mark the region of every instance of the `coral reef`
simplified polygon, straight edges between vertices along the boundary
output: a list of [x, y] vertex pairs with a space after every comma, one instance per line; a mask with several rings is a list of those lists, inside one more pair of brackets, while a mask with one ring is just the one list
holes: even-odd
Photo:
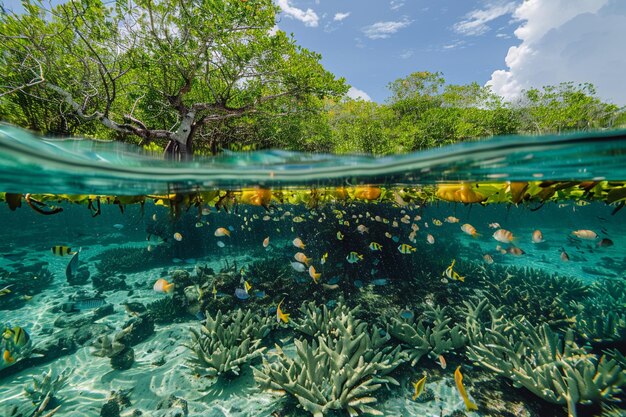
[[[375, 326], [370, 329], [366, 323], [354, 318], [350, 311], [340, 307], [339, 312], [331, 320], [331, 325], [327, 327], [328, 333], [323, 333], [311, 342], [307, 340], [295, 340], [296, 352], [295, 358], [288, 357], [279, 349], [278, 360], [272, 363], [264, 361], [260, 369], [254, 369], [255, 379], [263, 389], [285, 391], [295, 397], [302, 408], [317, 417], [325, 415], [334, 410], [345, 410], [352, 416], [364, 413], [383, 415], [369, 405], [378, 401], [374, 394], [384, 384], [398, 385], [397, 381], [389, 374], [407, 359], [398, 347], [386, 346], [390, 336]], [[323, 314], [314, 311], [316, 317]]]
[[468, 347], [468, 358], [487, 370], [512, 380], [515, 387], [522, 386], [546, 401], [567, 406], [569, 417], [576, 417], [576, 404], [588, 404], [594, 402], [616, 401], [622, 387], [626, 382], [626, 372], [616, 360], [591, 354], [583, 347], [578, 346], [574, 341], [574, 332], [570, 329], [563, 335], [553, 332], [547, 323], [534, 326], [526, 319], [519, 317], [509, 320], [499, 314], [495, 313], [491, 322], [484, 325], [483, 329], [474, 334]]
[[359, 307], [351, 309], [341, 302], [338, 303], [337, 306], [331, 309], [324, 304], [320, 307], [313, 301], [301, 305], [299, 310], [302, 315], [302, 319], [293, 321], [293, 325], [296, 330], [312, 337], [316, 337], [325, 334], [329, 334], [337, 329], [331, 328], [338, 318], [350, 315], [357, 316], [360, 311]]
[[24, 394], [31, 400], [33, 404], [40, 404], [46, 401], [46, 406], [55, 406], [58, 401], [57, 394], [65, 385], [67, 380], [73, 371], [67, 368], [57, 375], [50, 369], [46, 372], [42, 373], [42, 375], [37, 377], [33, 377], [33, 381], [24, 387]]
[[49, 286], [53, 282], [54, 278], [53, 274], [49, 271], [47, 262], [39, 262], [32, 265], [27, 265], [17, 267], [13, 273], [0, 268], [0, 288], [6, 288], [11, 291], [2, 296], [2, 301], [0, 304], [0, 310], [12, 310], [20, 308], [35, 295], [41, 292]]
[[144, 248], [119, 246], [105, 251], [96, 256], [91, 260], [99, 261], [96, 265], [97, 270], [101, 273], [111, 275], [118, 273], [139, 272], [151, 268], [166, 265], [171, 258], [171, 254], [161, 245], [157, 245], [151, 252]]
[[425, 303], [423, 313], [424, 317], [415, 323], [413, 319], [406, 319], [394, 317], [390, 318], [387, 331], [390, 335], [402, 342], [402, 346], [408, 354], [412, 367], [426, 354], [434, 358], [452, 350], [465, 346], [466, 338], [459, 324], [452, 324], [451, 309], [447, 307], [431, 307]]
[[212, 377], [218, 376], [223, 374], [238, 375], [243, 365], [260, 356], [266, 348], [260, 346], [262, 340], [269, 332], [271, 328], [271, 319], [260, 317], [251, 311], [239, 309], [230, 314], [224, 314], [220, 311], [213, 317], [207, 313], [207, 317], [199, 330], [191, 328], [192, 336], [192, 343], [187, 347], [195, 353], [188, 362], [197, 374]]

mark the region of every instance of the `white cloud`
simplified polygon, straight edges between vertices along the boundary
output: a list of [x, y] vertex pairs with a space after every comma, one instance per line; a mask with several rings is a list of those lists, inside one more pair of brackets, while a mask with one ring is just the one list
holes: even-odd
[[303, 22], [305, 26], [312, 27], [317, 27], [319, 23], [319, 18], [315, 11], [309, 8], [305, 11], [301, 9], [294, 7], [289, 4], [289, 0], [277, 0], [277, 4], [285, 14], [287, 16]]
[[402, 29], [410, 25], [413, 22], [405, 18], [401, 21], [393, 21], [377, 22], [371, 25], [366, 27], [362, 30], [366, 37], [373, 39], [380, 39], [389, 38], [393, 34]]
[[335, 21], [341, 21], [348, 17], [352, 13], [348, 12], [344, 13], [339, 12], [337, 13], [336, 13], [333, 19]]
[[397, 10], [404, 6], [405, 2], [402, 0], [391, 0], [390, 5], [390, 9], [393, 10]]
[[512, 101], [525, 89], [547, 85], [554, 85], [564, 82], [591, 82], [596, 86], [599, 96], [620, 105], [626, 104], [626, 85], [623, 81], [623, 75], [626, 71], [626, 56], [621, 53], [626, 35], [626, 3], [622, 0], [527, 0], [514, 11], [514, 17], [522, 22], [513, 34], [521, 41], [519, 45], [510, 48], [505, 59], [507, 69], [498, 70], [493, 73], [487, 84], [492, 86], [493, 91]]
[[488, 3], [484, 9], [479, 9], [473, 10], [467, 14], [463, 20], [455, 24], [453, 27], [455, 31], [461, 34], [473, 36], [481, 35], [490, 30], [488, 23], [500, 17], [513, 12], [516, 8], [516, 3], [512, 1], [505, 2], [503, 1]]
[[407, 59], [414, 55], [414, 51], [411, 49], [407, 49], [409, 50], [405, 50], [400, 54], [400, 58], [405, 59]]
[[347, 96], [352, 99], [357, 100], [359, 99], [365, 101], [372, 101], [371, 97], [365, 92], [364, 91], [354, 87], [350, 87], [350, 88], [347, 93]]

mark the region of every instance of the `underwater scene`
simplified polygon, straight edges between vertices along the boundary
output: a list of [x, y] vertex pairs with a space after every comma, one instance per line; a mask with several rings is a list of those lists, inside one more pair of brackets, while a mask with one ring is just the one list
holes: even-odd
[[407, 155], [381, 158], [276, 152], [236, 153], [177, 163], [115, 144], [76, 139], [46, 139], [9, 126], [0, 126], [0, 417], [98, 416], [313, 417], [330, 416], [521, 417], [626, 416], [626, 178], [626, 133], [618, 131], [557, 136], [497, 138]]

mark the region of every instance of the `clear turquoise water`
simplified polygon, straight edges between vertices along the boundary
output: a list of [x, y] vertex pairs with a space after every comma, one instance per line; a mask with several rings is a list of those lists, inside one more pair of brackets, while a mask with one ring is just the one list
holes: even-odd
[[[498, 138], [415, 154], [384, 158], [299, 154], [277, 151], [223, 155], [178, 164], [127, 145], [77, 139], [47, 139], [4, 125], [0, 129], [0, 188], [5, 202], [0, 203], [0, 294], [0, 325], [6, 325], [0, 340], [0, 417], [32, 416], [48, 391], [52, 398], [45, 411], [60, 407], [55, 416], [109, 416], [114, 402], [123, 416], [311, 416], [289, 389], [284, 397], [268, 391], [256, 373], [282, 363], [297, 356], [294, 342], [320, 340], [303, 333], [307, 302], [338, 312], [337, 304], [353, 308], [368, 330], [388, 338], [384, 346], [412, 353], [411, 346], [392, 330], [398, 319], [433, 328], [433, 308], [443, 308], [449, 323], [470, 335], [467, 302], [489, 301], [511, 323], [523, 316], [533, 326], [548, 325], [557, 341], [571, 340], [586, 352], [569, 357], [566, 352], [534, 358], [532, 350], [549, 346], [544, 340], [517, 353], [535, 369], [552, 369], [547, 385], [567, 367], [597, 366], [626, 353], [626, 210], [620, 210], [620, 193], [626, 190], [626, 132], [614, 131], [563, 136]], [[551, 401], [485, 366], [470, 352], [477, 346], [503, 350], [504, 342], [489, 340], [487, 331], [461, 346], [427, 351], [414, 365], [407, 359], [390, 373], [398, 385], [388, 382], [368, 395], [377, 400], [371, 405], [384, 416], [569, 416], [564, 401]], [[197, 330], [219, 311], [230, 316], [248, 308], [259, 322], [266, 320], [273, 326], [259, 342], [264, 351], [241, 365], [241, 370], [208, 377], [210, 366], [196, 366], [191, 329]], [[463, 204], [434, 198], [435, 183], [477, 182], [506, 187], [506, 181], [529, 181], [559, 188], [545, 202], [535, 197], [519, 203]], [[619, 368], [604, 395], [574, 406], [579, 416], [622, 416], [626, 370]], [[242, 193], [233, 194], [240, 202], [225, 209], [215, 201], [186, 200], [186, 191], [235, 190], [255, 186], [272, 187], [272, 203], [267, 208], [244, 201]], [[382, 199], [312, 198], [311, 188], [353, 186], [375, 183], [405, 195], [399, 199], [388, 193]], [[67, 372], [64, 382], [34, 389], [42, 396], [24, 394], [42, 373], [51, 371], [52, 379]], [[478, 406], [478, 411], [468, 411], [453, 381], [458, 366], [466, 389]], [[102, 334], [120, 338], [124, 352], [100, 356]], [[164, 194], [177, 193], [170, 201], [147, 198], [140, 204], [126, 200], [114, 205], [115, 196]], [[69, 272], [72, 256], [55, 256], [50, 249], [59, 244], [79, 253], [75, 270]], [[293, 255], [302, 252], [321, 275], [318, 284]], [[413, 384], [426, 375], [429, 394], [413, 402]], [[6, 329], [24, 328], [31, 342], [18, 347]], [[581, 181], [598, 181], [605, 194], [582, 193]], [[64, 194], [100, 196], [100, 208]], [[170, 293], [156, 291], [154, 285], [160, 277], [176, 285]], [[493, 235], [498, 228], [513, 232], [511, 243], [498, 242]], [[320, 332], [325, 344], [353, 330]], [[508, 333], [511, 344], [533, 339], [526, 333]], [[40, 210], [64, 209], [48, 216], [30, 208], [26, 192]], [[277, 304], [291, 316], [288, 324], [276, 320]], [[451, 262], [464, 282], [445, 275]], [[597, 236], [581, 240], [573, 231], [590, 230]], [[322, 415], [348, 416], [345, 405]], [[388, 375], [374, 374], [355, 379], [359, 384]], [[460, 228], [469, 223], [479, 232], [472, 237]], [[320, 388], [326, 395], [336, 382], [327, 379]], [[536, 230], [542, 231], [542, 243], [531, 240]], [[355, 263], [348, 261], [352, 251], [363, 258]], [[246, 281], [251, 287], [245, 297], [239, 297]], [[219, 227], [230, 231], [230, 236], [216, 236]], [[293, 246], [296, 236], [304, 242], [304, 249]], [[403, 243], [415, 249], [404, 254], [399, 248]], [[118, 391], [132, 389], [125, 402]], [[380, 252], [371, 250], [372, 241], [382, 245]], [[329, 365], [312, 372], [323, 376]], [[439, 354], [448, 362], [442, 369]]]

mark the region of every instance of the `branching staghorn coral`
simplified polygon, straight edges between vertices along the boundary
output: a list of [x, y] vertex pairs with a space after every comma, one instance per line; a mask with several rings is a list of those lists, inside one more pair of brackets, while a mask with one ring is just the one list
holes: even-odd
[[50, 368], [47, 372], [43, 372], [41, 376], [37, 377], [33, 377], [32, 383], [28, 384], [24, 387], [24, 393], [34, 404], [38, 405], [45, 402], [47, 406], [49, 401], [54, 400], [56, 395], [59, 391], [66, 383], [73, 370], [67, 368], [57, 375]]
[[594, 343], [601, 343], [619, 341], [626, 341], [626, 281], [606, 279], [601, 281], [596, 281], [591, 285], [592, 295], [582, 302], [571, 302], [570, 307], [575, 313], [577, 318], [574, 327], [581, 336]]
[[334, 330], [332, 327], [334, 320], [340, 317], [347, 317], [349, 314], [353, 319], [360, 311], [359, 307], [351, 309], [340, 301], [334, 308], [329, 308], [323, 303], [319, 308], [313, 300], [302, 305], [299, 309], [303, 317], [301, 320], [294, 320], [293, 325], [295, 329], [309, 336], [314, 337], [329, 333]]
[[229, 315], [224, 315], [220, 310], [214, 318], [208, 314], [206, 319], [200, 330], [190, 329], [192, 333], [192, 343], [187, 347], [195, 353], [189, 361], [196, 373], [205, 376], [215, 377], [224, 374], [231, 374], [238, 375], [242, 366], [260, 356], [266, 348], [260, 346], [262, 340], [269, 332], [271, 328], [271, 319], [258, 317], [250, 310], [244, 311], [240, 309]]
[[317, 339], [311, 342], [304, 340], [295, 340], [296, 350], [295, 358], [288, 357], [279, 349], [279, 360], [273, 363], [263, 362], [261, 369], [254, 369], [255, 378], [262, 388], [283, 391], [293, 395], [304, 409], [317, 417], [321, 417], [334, 410], [346, 410], [352, 417], [364, 412], [374, 415], [383, 415], [369, 405], [378, 401], [373, 395], [384, 384], [399, 384], [389, 374], [407, 358], [398, 347], [384, 346], [391, 337], [376, 327], [369, 329], [367, 323], [357, 320], [348, 309], [341, 307], [340, 312], [333, 317], [326, 333], [321, 332]]
[[616, 401], [622, 387], [626, 382], [626, 372], [616, 360], [589, 354], [587, 350], [574, 342], [574, 332], [570, 328], [563, 337], [559, 334], [552, 331], [547, 323], [535, 326], [522, 317], [506, 320], [500, 315], [494, 315], [495, 319], [483, 328], [481, 333], [474, 334], [467, 349], [469, 359], [486, 369], [511, 380], [516, 387], [524, 387], [539, 397], [549, 402], [567, 406], [569, 417], [576, 417], [576, 404], [588, 404], [594, 402]]
[[451, 350], [460, 348], [465, 345], [466, 338], [462, 330], [461, 326], [457, 324], [451, 325], [450, 309], [447, 307], [442, 308], [438, 307], [432, 307], [425, 304], [426, 309], [423, 314], [425, 318], [421, 319], [416, 323], [411, 319], [403, 319], [395, 317], [391, 318], [390, 323], [387, 327], [387, 332], [392, 336], [402, 342], [405, 350], [408, 354], [411, 361], [413, 367], [423, 356], [427, 354], [435, 358], [442, 354]]

